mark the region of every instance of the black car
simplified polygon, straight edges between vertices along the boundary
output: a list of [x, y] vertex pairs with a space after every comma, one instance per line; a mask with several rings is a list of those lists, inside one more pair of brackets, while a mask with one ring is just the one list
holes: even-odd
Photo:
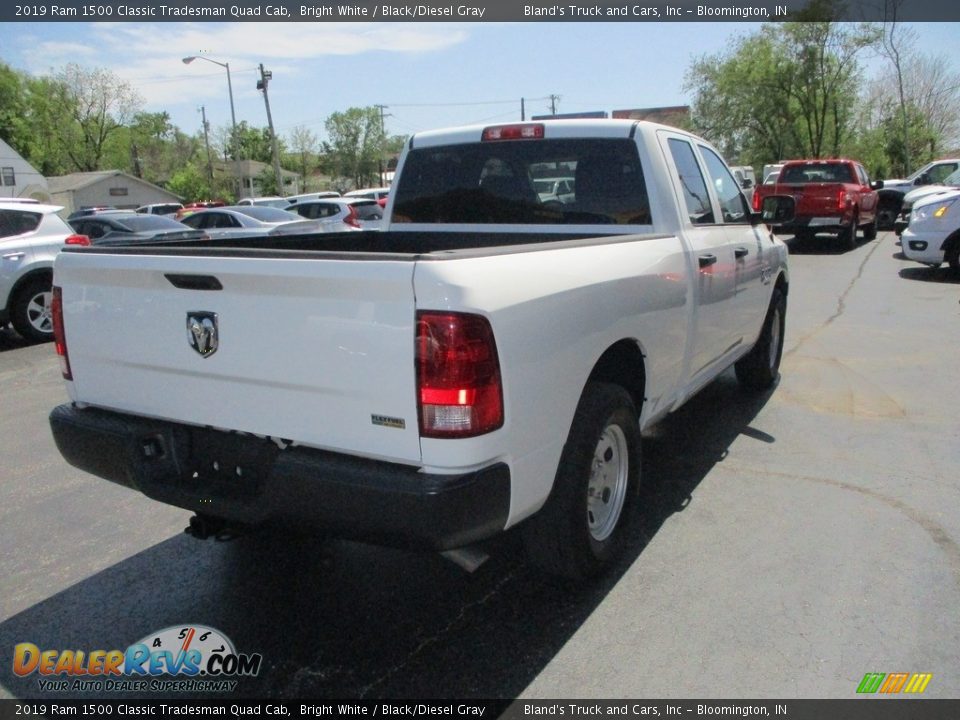
[[70, 224], [77, 233], [88, 236], [94, 245], [119, 244], [134, 241], [173, 241], [203, 239], [208, 238], [205, 232], [188, 227], [180, 222], [164, 216], [125, 212], [93, 215], [72, 220]]

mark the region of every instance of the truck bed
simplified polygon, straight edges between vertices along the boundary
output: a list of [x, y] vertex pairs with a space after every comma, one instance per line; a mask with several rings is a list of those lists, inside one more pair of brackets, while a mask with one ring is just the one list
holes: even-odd
[[636, 235], [619, 234], [598, 236], [592, 233], [468, 232], [364, 231], [358, 232], [329, 233], [268, 237], [232, 238], [228, 241], [210, 239], [202, 240], [132, 243], [101, 246], [66, 248], [72, 252], [89, 252], [111, 254], [215, 255], [220, 257], [240, 254], [249, 255], [251, 250], [274, 257], [290, 254], [297, 256], [312, 253], [350, 254], [353, 259], [360, 255], [376, 255], [381, 260], [386, 255], [403, 256], [419, 256], [429, 254], [481, 249], [490, 252], [501, 250], [515, 251], [522, 246], [530, 246], [531, 251], [547, 243], [592, 243], [618, 242], [628, 239], [637, 239]]

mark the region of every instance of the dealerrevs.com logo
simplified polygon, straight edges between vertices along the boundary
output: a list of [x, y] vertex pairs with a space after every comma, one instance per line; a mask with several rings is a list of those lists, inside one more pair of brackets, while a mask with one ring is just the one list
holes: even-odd
[[866, 694], [880, 693], [885, 694], [919, 694], [923, 693], [933, 677], [931, 673], [907, 673], [901, 672], [888, 674], [882, 673], [866, 673], [856, 690], [857, 693]]
[[41, 649], [37, 645], [27, 642], [17, 644], [14, 649], [13, 672], [20, 677], [39, 675], [39, 689], [45, 691], [98, 691], [221, 692], [234, 690], [240, 677], [254, 677], [259, 673], [263, 657], [258, 653], [238, 653], [228, 637], [216, 629], [199, 625], [171, 626], [150, 635], [122, 650], [73, 650]]

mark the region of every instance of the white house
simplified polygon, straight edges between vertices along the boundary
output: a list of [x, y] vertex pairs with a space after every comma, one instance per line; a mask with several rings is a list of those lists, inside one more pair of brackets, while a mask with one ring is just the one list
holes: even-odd
[[43, 202], [48, 202], [52, 199], [49, 193], [47, 180], [6, 142], [0, 139], [0, 198], [7, 197], [30, 197]]

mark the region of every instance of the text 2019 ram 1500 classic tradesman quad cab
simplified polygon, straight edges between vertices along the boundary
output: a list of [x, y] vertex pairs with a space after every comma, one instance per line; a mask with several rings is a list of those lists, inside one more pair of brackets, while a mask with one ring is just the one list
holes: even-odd
[[[519, 524], [532, 561], [549, 571], [579, 579], [597, 573], [623, 541], [640, 484], [640, 432], [679, 406], [733, 363], [743, 385], [764, 390], [776, 381], [782, 348], [788, 284], [786, 249], [751, 210], [717, 150], [693, 135], [670, 127], [634, 121], [555, 121], [419, 133], [406, 142], [381, 232], [83, 249], [61, 253], [55, 268], [57, 346], [71, 402], [52, 411], [51, 424], [58, 447], [70, 464], [193, 512], [209, 524], [304, 524], [346, 537], [441, 550], [462, 548]], [[540, 201], [535, 178], [574, 176], [575, 192], [568, 202]], [[789, 199], [775, 211], [790, 214]]]

